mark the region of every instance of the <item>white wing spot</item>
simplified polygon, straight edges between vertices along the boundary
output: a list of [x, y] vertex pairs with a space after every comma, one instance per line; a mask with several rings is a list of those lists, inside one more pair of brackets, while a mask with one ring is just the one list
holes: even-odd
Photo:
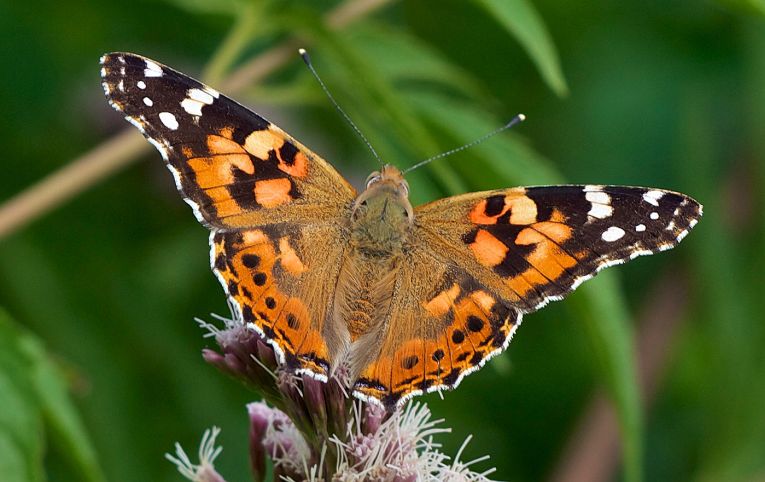
[[600, 191], [588, 191], [585, 196], [587, 201], [592, 202], [603, 204], [610, 204], [611, 199], [607, 193]]
[[664, 192], [656, 190], [651, 190], [643, 193], [643, 199], [647, 202], [655, 206], [659, 206], [659, 199], [664, 196]]
[[650, 218], [653, 220], [655, 220], [659, 219], [659, 214], [657, 212], [653, 212], [650, 214]]
[[189, 98], [208, 105], [212, 104], [214, 100], [213, 96], [209, 93], [199, 89], [189, 89], [187, 93]]
[[591, 203], [591, 208], [587, 215], [600, 219], [604, 219], [612, 215], [613, 209], [610, 205], [611, 199], [608, 194], [599, 190], [592, 190], [588, 191], [587, 189], [592, 187], [599, 188], [598, 186], [585, 186], [585, 193], [586, 200]]
[[166, 112], [160, 112], [159, 117], [160, 121], [168, 128], [172, 130], [178, 130], [179, 124], [175, 117], [172, 113]]
[[673, 230], [675, 227], [675, 221], [673, 220], [671, 220], [668, 224], [666, 228], [664, 229], [669, 230]]
[[146, 67], [144, 70], [144, 75], [147, 77], [161, 77], [163, 74], [162, 68], [154, 62], [150, 60], [146, 60]]
[[618, 240], [622, 238], [625, 234], [624, 230], [616, 226], [612, 226], [605, 231], [601, 236], [604, 241], [609, 242], [613, 242]]
[[182, 108], [188, 113], [195, 116], [201, 116], [202, 113], [201, 109], [206, 105], [210, 105], [213, 103], [214, 99], [213, 95], [203, 90], [197, 89], [189, 89], [187, 92], [188, 97], [181, 102]]
[[613, 208], [609, 205], [600, 204], [596, 203], [592, 203], [591, 206], [592, 206], [588, 214], [593, 217], [600, 219], [604, 219], [611, 216], [613, 212]]
[[635, 226], [635, 230], [638, 232], [643, 232], [646, 230], [646, 226], [643, 224], [639, 224]]
[[117, 85], [117, 89], [122, 92], [124, 92], [124, 83], [123, 79], [120, 79]]
[[153, 106], [153, 102], [150, 98], [146, 97], [143, 98], [143, 102], [146, 106], [150, 107]]
[[201, 103], [189, 98], [188, 98], [181, 101], [181, 106], [188, 114], [196, 116], [202, 116], [201, 108], [206, 104]]
[[146, 89], [146, 85], [144, 81], [140, 80], [136, 84], [138, 88], [144, 90], [142, 89]]

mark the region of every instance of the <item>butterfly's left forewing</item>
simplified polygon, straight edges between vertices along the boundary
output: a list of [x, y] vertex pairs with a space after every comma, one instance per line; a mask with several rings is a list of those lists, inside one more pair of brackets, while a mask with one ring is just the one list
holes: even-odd
[[467, 194], [439, 200], [415, 209], [415, 223], [408, 252], [402, 265], [387, 333], [382, 339], [380, 357], [365, 368], [355, 388], [359, 396], [380, 399], [391, 407], [420, 392], [457, 386], [462, 377], [476, 369], [506, 346], [524, 314], [534, 311], [551, 300], [560, 299], [605, 267], [674, 247], [696, 223], [701, 215], [701, 206], [688, 196], [669, 191], [632, 187], [602, 186], [550, 186], [511, 189]]

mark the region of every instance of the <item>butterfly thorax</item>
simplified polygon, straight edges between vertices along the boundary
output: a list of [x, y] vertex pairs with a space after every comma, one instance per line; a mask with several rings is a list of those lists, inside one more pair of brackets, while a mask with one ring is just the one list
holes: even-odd
[[355, 201], [350, 221], [351, 239], [351, 246], [362, 255], [369, 257], [389, 258], [401, 254], [413, 221], [413, 212], [408, 197], [408, 185], [398, 169], [392, 166], [384, 166], [382, 170], [373, 172], [367, 179], [367, 188]]

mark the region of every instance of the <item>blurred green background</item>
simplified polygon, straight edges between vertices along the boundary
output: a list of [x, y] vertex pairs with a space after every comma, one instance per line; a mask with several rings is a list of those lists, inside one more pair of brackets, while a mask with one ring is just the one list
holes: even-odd
[[[489, 454], [498, 480], [765, 481], [765, 309], [762, 201], [765, 151], [765, 5], [760, 0], [559, 2], [551, 0], [333, 1], [158, 0], [104, 1], [0, 1], [0, 138], [3, 148], [0, 221], [0, 481], [102, 481], [182, 480], [163, 456], [178, 441], [193, 453], [204, 429], [218, 424], [224, 449], [217, 466], [228, 480], [248, 480], [246, 402], [259, 398], [204, 364], [199, 351], [210, 344], [192, 318], [227, 312], [223, 293], [208, 267], [207, 234], [179, 198], [158, 153], [128, 137], [99, 151], [85, 163], [105, 171], [91, 180], [79, 161], [70, 177], [82, 192], [52, 202], [44, 215], [20, 214], [21, 224], [9, 223], [21, 208], [6, 201], [111, 139], [129, 126], [105, 102], [99, 79], [98, 56], [115, 49], [140, 53], [207, 81], [258, 111], [328, 159], [357, 186], [376, 163], [330, 105], [298, 57], [296, 47], [307, 47], [328, 86], [386, 160], [401, 167], [478, 137], [523, 111], [529, 120], [507, 133], [412, 174], [410, 181], [415, 203], [459, 192], [527, 184], [563, 182], [646, 185], [686, 192], [706, 205], [701, 223], [678, 249], [609, 270], [568, 298], [528, 317], [508, 351], [440, 400], [436, 394], [425, 398], [454, 431], [440, 440], [452, 455], [469, 433], [474, 435], [463, 459]], [[59, 179], [42, 192], [61, 194], [67, 188]]]

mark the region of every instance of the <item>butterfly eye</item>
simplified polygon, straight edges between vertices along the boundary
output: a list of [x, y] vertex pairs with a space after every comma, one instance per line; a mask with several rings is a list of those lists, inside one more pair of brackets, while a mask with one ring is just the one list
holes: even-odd
[[367, 179], [366, 183], [366, 187], [368, 188], [375, 183], [379, 182], [381, 179], [380, 173], [374, 172]]

